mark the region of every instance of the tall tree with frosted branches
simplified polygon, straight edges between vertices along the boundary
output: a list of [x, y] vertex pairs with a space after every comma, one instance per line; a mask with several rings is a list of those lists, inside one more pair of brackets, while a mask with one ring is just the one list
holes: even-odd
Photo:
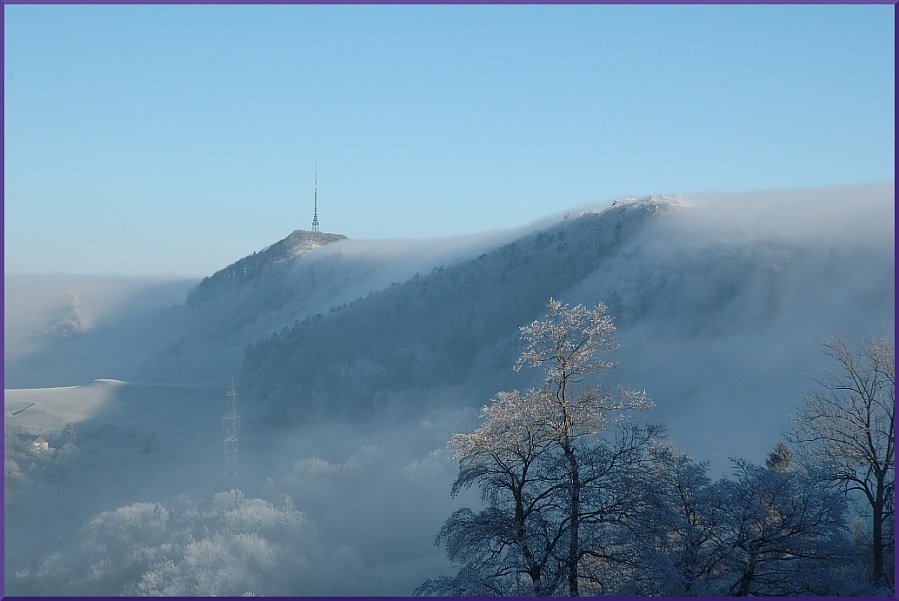
[[891, 527], [893, 516], [895, 433], [895, 359], [893, 339], [883, 336], [864, 341], [856, 350], [842, 335], [823, 344], [824, 352], [836, 361], [837, 369], [825, 369], [821, 378], [815, 380], [817, 389], [804, 397], [804, 402], [792, 418], [795, 423], [790, 439], [803, 461], [823, 464], [835, 482], [839, 482], [847, 492], [860, 492], [863, 504], [870, 508], [872, 553], [871, 576], [873, 581], [880, 582], [885, 578], [885, 553], [892, 540]]
[[[467, 508], [456, 511], [446, 522], [436, 539], [445, 545], [449, 560], [462, 564], [458, 576], [426, 582], [417, 594], [437, 594], [441, 596], [522, 594], [551, 595], [557, 589], [560, 572], [556, 552], [565, 531], [547, 517], [554, 512], [556, 480], [553, 474], [551, 440], [546, 436], [549, 415], [535, 388], [522, 395], [519, 391], [498, 392], [491, 404], [483, 408], [484, 425], [469, 434], [455, 434], [447, 445], [456, 449], [455, 457], [460, 461], [459, 475], [452, 487], [453, 497], [467, 487], [478, 486], [486, 509], [476, 514]], [[518, 578], [525, 574], [530, 585], [522, 589]]]
[[568, 551], [565, 561], [570, 595], [577, 596], [579, 590], [578, 565], [584, 553], [580, 544], [581, 494], [583, 486], [576, 442], [580, 437], [596, 434], [605, 429], [607, 416], [611, 413], [628, 409], [649, 409], [651, 405], [645, 393], [621, 388], [608, 390], [595, 383], [577, 387], [590, 377], [609, 372], [616, 364], [604, 358], [603, 353], [619, 349], [612, 317], [606, 313], [606, 306], [602, 302], [591, 309], [581, 304], [570, 308], [551, 297], [548, 303], [546, 317], [520, 329], [527, 348], [516, 362], [515, 369], [520, 370], [524, 365], [545, 369], [543, 394], [552, 414], [550, 437], [561, 449], [568, 467]]
[[[461, 465], [452, 493], [477, 484], [487, 508], [476, 514], [467, 508], [456, 512], [445, 524], [437, 540], [445, 543], [451, 560], [464, 563], [457, 577], [426, 582], [417, 594], [523, 594], [554, 595], [564, 591], [573, 596], [579, 595], [580, 563], [585, 556], [594, 552], [595, 535], [588, 546], [582, 540], [582, 527], [613, 521], [611, 514], [626, 511], [626, 487], [616, 485], [658, 430], [625, 427], [613, 441], [602, 441], [596, 436], [608, 428], [609, 421], [626, 410], [652, 407], [645, 393], [617, 387], [608, 389], [591, 380], [615, 367], [601, 355], [618, 348], [613, 322], [602, 302], [592, 309], [582, 305], [570, 307], [550, 298], [545, 318], [520, 328], [526, 347], [515, 366], [516, 371], [525, 366], [544, 368], [543, 383], [525, 392], [500, 392], [483, 411], [484, 423], [471, 433], [454, 435], [448, 444], [456, 450], [455, 457]], [[521, 575], [531, 582], [527, 589], [521, 589]]]

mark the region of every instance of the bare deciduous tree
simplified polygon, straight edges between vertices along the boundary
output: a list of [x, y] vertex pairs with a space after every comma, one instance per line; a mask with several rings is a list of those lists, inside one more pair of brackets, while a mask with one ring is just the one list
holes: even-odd
[[789, 437], [803, 461], [820, 464], [828, 470], [833, 481], [841, 483], [845, 491], [861, 493], [862, 505], [870, 509], [872, 554], [871, 575], [875, 583], [885, 579], [884, 554], [892, 540], [891, 524], [893, 515], [895, 432], [895, 359], [893, 339], [883, 336], [864, 341], [856, 350], [842, 335], [824, 343], [824, 352], [836, 361], [837, 369], [825, 369], [820, 379], [814, 379], [819, 388], [805, 396], [803, 404], [792, 418], [796, 425]]

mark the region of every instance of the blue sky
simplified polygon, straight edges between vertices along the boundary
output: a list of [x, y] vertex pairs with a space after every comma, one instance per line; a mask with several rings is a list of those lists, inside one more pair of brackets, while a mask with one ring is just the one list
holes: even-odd
[[124, 6], [6, 5], [5, 10], [5, 246], [6, 272], [203, 276], [311, 224], [314, 169], [317, 161], [321, 229], [359, 239], [442, 237], [523, 225], [548, 215], [625, 196], [894, 181], [894, 6], [305, 6]]

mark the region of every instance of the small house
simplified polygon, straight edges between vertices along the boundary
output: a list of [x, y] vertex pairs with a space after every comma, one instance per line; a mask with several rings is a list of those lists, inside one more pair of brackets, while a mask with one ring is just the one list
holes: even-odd
[[31, 451], [35, 453], [40, 452], [47, 452], [50, 451], [49, 442], [40, 435], [31, 442]]

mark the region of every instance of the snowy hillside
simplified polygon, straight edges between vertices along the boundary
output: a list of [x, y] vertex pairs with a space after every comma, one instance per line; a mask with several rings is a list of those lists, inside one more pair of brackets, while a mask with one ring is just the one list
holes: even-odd
[[344, 235], [296, 230], [284, 239], [250, 256], [241, 259], [205, 279], [188, 294], [187, 301], [188, 306], [198, 306], [215, 297], [227, 297], [229, 288], [233, 288], [234, 284], [245, 285], [259, 280], [266, 272], [277, 270], [278, 266], [292, 261], [316, 249], [346, 238]]

